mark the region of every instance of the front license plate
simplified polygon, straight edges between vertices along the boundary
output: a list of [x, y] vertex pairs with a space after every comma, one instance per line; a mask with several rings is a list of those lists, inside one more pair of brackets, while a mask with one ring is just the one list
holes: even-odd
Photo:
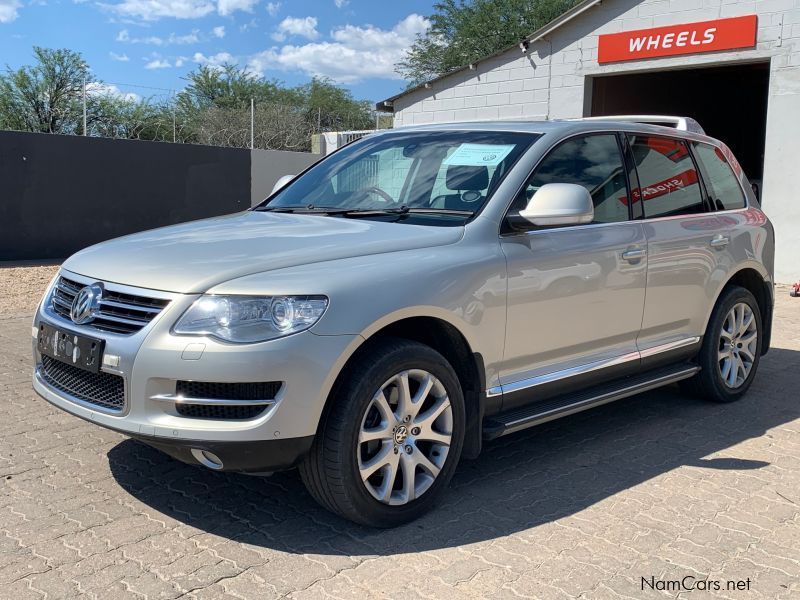
[[39, 352], [50, 357], [94, 373], [99, 373], [105, 341], [81, 335], [55, 327], [45, 323], [41, 323], [38, 330], [37, 343]]

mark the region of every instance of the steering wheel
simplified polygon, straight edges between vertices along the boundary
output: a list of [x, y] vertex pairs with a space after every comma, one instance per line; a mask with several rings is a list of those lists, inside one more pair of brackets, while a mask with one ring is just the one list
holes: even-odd
[[358, 191], [360, 193], [366, 195], [371, 193], [381, 197], [382, 201], [394, 204], [395, 200], [386, 192], [380, 188], [376, 186], [371, 186]]

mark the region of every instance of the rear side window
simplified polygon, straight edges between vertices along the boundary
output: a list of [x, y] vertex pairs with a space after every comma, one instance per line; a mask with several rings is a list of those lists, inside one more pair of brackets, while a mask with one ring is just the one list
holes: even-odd
[[694, 142], [695, 155], [703, 169], [704, 179], [713, 203], [717, 210], [727, 210], [743, 208], [745, 204], [745, 198], [744, 193], [733, 171], [721, 150], [709, 144]]
[[634, 191], [634, 201], [641, 199], [645, 218], [649, 218], [706, 212], [699, 181], [699, 177], [687, 145], [684, 141], [671, 138], [640, 134], [633, 134], [628, 136], [638, 176], [640, 189]]
[[530, 199], [539, 188], [548, 183], [569, 183], [581, 185], [590, 192], [594, 205], [595, 215], [594, 222], [599, 223], [619, 222], [628, 220], [628, 199], [625, 171], [615, 134], [595, 134], [571, 139], [556, 147], [541, 161], [512, 207], [517, 212], [524, 209]]

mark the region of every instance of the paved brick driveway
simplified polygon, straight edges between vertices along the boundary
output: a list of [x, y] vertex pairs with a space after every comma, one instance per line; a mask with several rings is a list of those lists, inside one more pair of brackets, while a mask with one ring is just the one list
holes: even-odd
[[[547, 598], [800, 598], [800, 299], [790, 299], [783, 288], [779, 294], [774, 344], [747, 399], [730, 406], [709, 405], [680, 396], [674, 389], [648, 394], [512, 436], [490, 445], [479, 460], [461, 465], [445, 502], [435, 513], [393, 532], [357, 528], [324, 512], [310, 500], [294, 472], [263, 479], [214, 473], [178, 463], [147, 447], [59, 412], [34, 395], [30, 387], [29, 316], [0, 318], [0, 597], [16, 600], [44, 597], [159, 598], [391, 597], [395, 598], [516, 597]], [[648, 587], [663, 588], [689, 575], [685, 581], [720, 581], [721, 591], [655, 591]], [[730, 580], [750, 589], [727, 591]]]

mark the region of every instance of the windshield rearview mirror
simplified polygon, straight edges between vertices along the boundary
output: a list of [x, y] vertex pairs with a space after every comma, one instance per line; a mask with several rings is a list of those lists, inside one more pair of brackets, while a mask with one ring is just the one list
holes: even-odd
[[520, 211], [519, 216], [538, 226], [573, 225], [590, 223], [594, 217], [594, 209], [591, 196], [586, 188], [577, 184], [561, 183], [552, 183], [544, 185], [536, 191], [524, 210]]
[[286, 185], [295, 178], [295, 175], [284, 175], [277, 180], [272, 189], [271, 194], [274, 194]]

